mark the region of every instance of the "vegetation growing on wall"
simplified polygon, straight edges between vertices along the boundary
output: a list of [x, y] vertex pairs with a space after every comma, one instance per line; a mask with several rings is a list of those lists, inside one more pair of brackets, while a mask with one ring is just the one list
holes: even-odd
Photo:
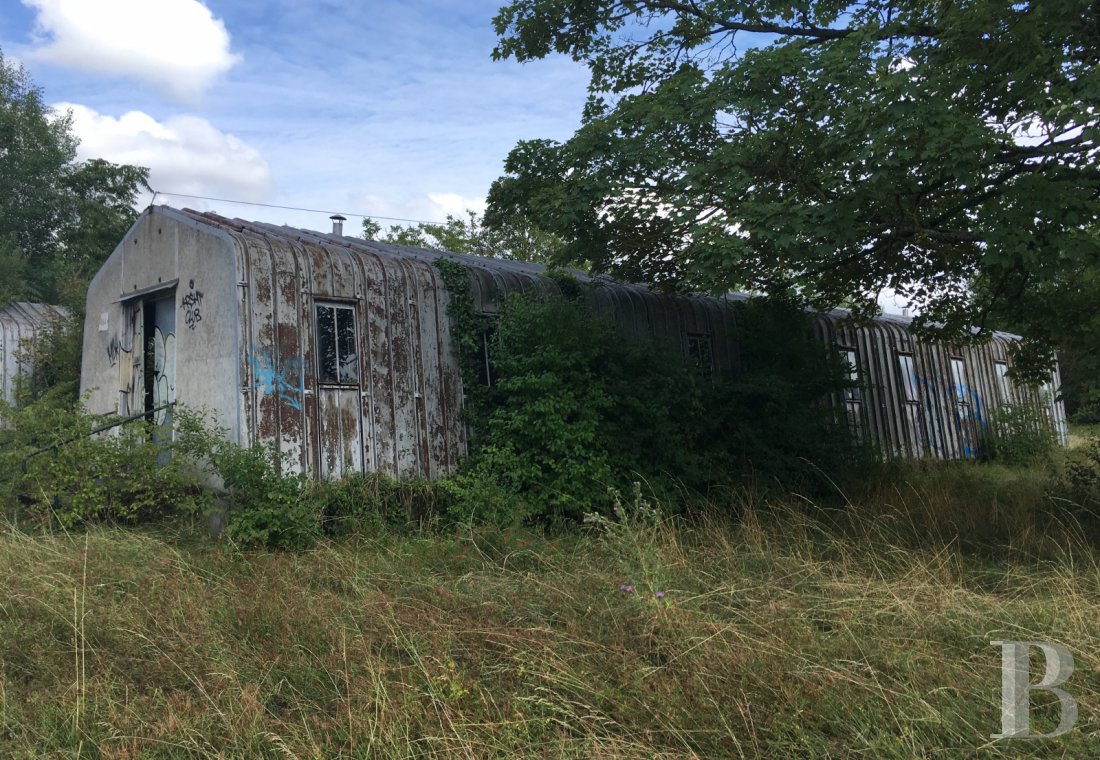
[[[741, 352], [738, 372], [731, 378], [718, 378], [681, 353], [678, 347], [623, 336], [609, 320], [588, 308], [575, 281], [574, 298], [510, 295], [501, 306], [492, 344], [496, 383], [477, 389], [481, 403], [472, 408], [470, 422], [474, 435], [470, 457], [459, 480], [466, 495], [457, 508], [464, 516], [495, 519], [577, 520], [593, 508], [608, 508], [607, 490], [627, 491], [636, 480], [666, 500], [676, 501], [750, 479], [764, 486], [820, 487], [828, 479], [845, 479], [862, 455], [823, 400], [844, 388], [843, 372], [823, 346], [809, 340], [809, 317], [794, 305], [779, 301], [750, 302], [739, 306], [736, 342]], [[472, 306], [461, 291], [451, 300], [455, 312], [452, 330], [463, 356], [462, 367], [471, 368], [482, 351], [480, 318], [463, 311]], [[467, 389], [479, 377], [469, 368], [463, 373]]]

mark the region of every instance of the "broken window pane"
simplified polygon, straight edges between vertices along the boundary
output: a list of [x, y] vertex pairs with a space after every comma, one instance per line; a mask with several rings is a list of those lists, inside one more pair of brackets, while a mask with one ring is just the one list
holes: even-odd
[[1006, 362], [997, 361], [995, 365], [996, 374], [998, 381], [1001, 401], [1008, 404], [1011, 400], [1011, 388], [1007, 374], [1008, 370], [1008, 366]]
[[318, 377], [321, 382], [335, 382], [337, 378], [336, 368], [337, 364], [336, 351], [335, 308], [327, 306], [316, 306], [318, 337]]
[[967, 404], [969, 400], [968, 396], [969, 390], [966, 379], [965, 365], [963, 358], [952, 357], [950, 360], [953, 384], [957, 403], [962, 404]]
[[339, 383], [358, 383], [358, 359], [355, 335], [354, 312], [352, 308], [336, 307], [337, 322], [338, 356], [339, 361], [338, 370]]
[[855, 350], [851, 348], [840, 348], [841, 356], [846, 364], [847, 376], [850, 385], [846, 387], [844, 392], [846, 400], [858, 402], [862, 400], [860, 387], [859, 386], [860, 380], [857, 359]]

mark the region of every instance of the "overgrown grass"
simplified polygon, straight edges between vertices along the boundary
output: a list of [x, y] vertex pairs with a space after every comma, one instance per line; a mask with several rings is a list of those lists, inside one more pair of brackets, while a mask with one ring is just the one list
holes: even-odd
[[[1067, 513], [1035, 508], [1045, 497], [1031, 476], [989, 467], [950, 467], [913, 475], [905, 485], [880, 486], [848, 508], [823, 513], [796, 499], [778, 505], [735, 493], [721, 515], [674, 521], [645, 513], [628, 496], [618, 527], [562, 535], [470, 529], [322, 543], [308, 553], [243, 553], [188, 535], [96, 528], [80, 534], [28, 535], [8, 527], [0, 540], [0, 756], [9, 757], [841, 757], [1092, 756], [1100, 736], [1100, 554]], [[1058, 740], [1000, 741], [1000, 656], [997, 639], [1059, 641], [1075, 655], [1077, 668], [1066, 686], [1081, 705], [1077, 728]], [[1047, 694], [1035, 694], [1034, 730], [1051, 729], [1058, 716]]]
[[1069, 448], [1076, 448], [1086, 445], [1090, 440], [1100, 438], [1100, 424], [1077, 424], [1071, 423], [1069, 426]]

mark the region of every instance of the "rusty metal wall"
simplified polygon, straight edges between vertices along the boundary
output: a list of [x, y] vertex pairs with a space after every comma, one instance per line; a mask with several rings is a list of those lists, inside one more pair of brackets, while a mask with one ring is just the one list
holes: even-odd
[[26, 349], [35, 342], [40, 331], [52, 320], [64, 317], [65, 311], [62, 307], [30, 302], [11, 302], [0, 308], [0, 398], [9, 403], [14, 401], [13, 394], [17, 376], [30, 370], [31, 366], [27, 360]]
[[[398, 255], [354, 238], [342, 238], [203, 214], [194, 216], [231, 233], [237, 242], [239, 307], [241, 443], [272, 442], [299, 469], [327, 478], [362, 470], [378, 471], [402, 478], [438, 478], [454, 470], [465, 451], [464, 427], [461, 420], [461, 386], [446, 313], [447, 293], [431, 256]], [[319, 375], [318, 338], [315, 310], [318, 304], [348, 307], [354, 312], [357, 376], [354, 382], [324, 382]]]
[[[439, 252], [245, 221], [189, 211], [164, 210], [158, 214], [215, 229], [234, 242], [238, 280], [236, 317], [238, 338], [238, 378], [230, 380], [240, 413], [240, 443], [271, 442], [300, 470], [329, 478], [360, 470], [385, 472], [395, 476], [436, 478], [453, 471], [467, 449], [461, 412], [463, 391], [447, 314], [448, 294], [434, 262], [442, 256], [466, 266], [476, 310], [494, 314], [503, 295], [512, 292], [558, 292], [559, 286], [540, 265]], [[990, 411], [1004, 403], [1030, 403], [1045, 409], [1064, 437], [1066, 421], [1060, 403], [1041, 401], [1036, 390], [1015, 387], [1002, 399], [995, 362], [1009, 362], [1007, 348], [1014, 337], [998, 333], [987, 345], [956, 348], [915, 340], [901, 318], [882, 317], [869, 325], [855, 326], [843, 310], [816, 316], [816, 337], [837, 350], [854, 350], [862, 390], [859, 398], [833, 400], [859, 434], [893, 456], [956, 459], [976, 456]], [[654, 293], [644, 287], [577, 277], [592, 284], [589, 299], [628, 334], [655, 337], [685, 354], [689, 340], [706, 342], [713, 370], [721, 375], [735, 371], [737, 351], [731, 337], [739, 295], [722, 298]], [[317, 304], [349, 308], [354, 314], [357, 378], [352, 382], [323, 382], [319, 376]], [[912, 355], [915, 398], [907, 401], [899, 354]], [[953, 381], [951, 358], [962, 360], [964, 383]]]

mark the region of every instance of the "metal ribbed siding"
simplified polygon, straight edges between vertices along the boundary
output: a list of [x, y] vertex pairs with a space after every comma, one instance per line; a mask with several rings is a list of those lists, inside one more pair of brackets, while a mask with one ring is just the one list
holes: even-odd
[[0, 398], [9, 403], [14, 401], [14, 388], [17, 376], [27, 372], [32, 368], [25, 359], [25, 350], [36, 341], [40, 330], [52, 320], [64, 317], [65, 311], [61, 307], [29, 302], [11, 302], [0, 309]]
[[[227, 232], [237, 250], [240, 384], [234, 391], [239, 400], [242, 442], [271, 441], [302, 469], [327, 477], [359, 470], [376, 470], [402, 477], [438, 477], [453, 471], [467, 449], [461, 412], [462, 386], [447, 314], [448, 295], [434, 262], [442, 256], [467, 267], [475, 310], [493, 314], [506, 293], [559, 292], [559, 286], [540, 265], [453, 254], [241, 221], [187, 211], [156, 211]], [[825, 345], [855, 349], [864, 391], [856, 421], [860, 434], [894, 456], [958, 459], [973, 455], [989, 411], [1000, 404], [994, 361], [1005, 361], [1012, 337], [997, 333], [987, 345], [954, 349], [914, 339], [903, 320], [885, 317], [858, 327], [840, 310], [816, 316], [815, 334]], [[720, 375], [736, 371], [737, 349], [732, 340], [738, 295], [716, 298], [694, 295], [654, 293], [646, 288], [576, 275], [589, 284], [590, 303], [630, 335], [655, 338], [683, 353], [690, 333], [710, 336], [713, 367]], [[318, 383], [314, 307], [318, 301], [354, 305], [360, 382], [355, 386]], [[970, 422], [961, 418], [952, 391], [951, 356], [964, 358], [968, 383], [982, 407]], [[897, 355], [910, 352], [922, 383], [917, 404], [905, 401]], [[1014, 387], [1012, 402], [1039, 404], [1036, 392]], [[1065, 431], [1061, 404], [1048, 407], [1052, 420]], [[278, 377], [278, 389], [271, 389], [271, 373]]]
[[[340, 238], [184, 211], [232, 234], [237, 244], [239, 307], [242, 443], [272, 442], [298, 467], [327, 478], [363, 470], [381, 471], [401, 478], [418, 477], [438, 478], [454, 470], [466, 447], [460, 416], [461, 385], [450, 339], [446, 291], [430, 256], [399, 255], [354, 238]], [[313, 307], [319, 302], [354, 306], [359, 373], [358, 385], [321, 383], [317, 375], [317, 335]], [[279, 387], [271, 392], [271, 375]]]
[[[1003, 400], [995, 365], [999, 361], [1011, 366], [1008, 348], [1017, 337], [997, 332], [984, 344], [953, 347], [921, 340], [909, 333], [904, 323], [889, 317], [880, 318], [870, 325], [854, 326], [843, 311], [818, 316], [815, 331], [820, 340], [839, 349], [855, 349], [863, 399], [859, 404], [858, 427], [860, 434], [890, 455], [915, 458], [965, 459], [979, 455], [983, 433], [991, 419], [991, 413], [1005, 404], [1027, 404], [1049, 416], [1063, 445], [1067, 442], [1064, 408], [1060, 402], [1042, 398], [1039, 390], [1010, 384], [1009, 397]], [[899, 354], [911, 354], [918, 379], [916, 402], [906, 400]], [[960, 405], [951, 368], [951, 358], [962, 359], [966, 375], [965, 387], [961, 389], [969, 403]], [[1055, 371], [1054, 386], [1059, 382]]]

